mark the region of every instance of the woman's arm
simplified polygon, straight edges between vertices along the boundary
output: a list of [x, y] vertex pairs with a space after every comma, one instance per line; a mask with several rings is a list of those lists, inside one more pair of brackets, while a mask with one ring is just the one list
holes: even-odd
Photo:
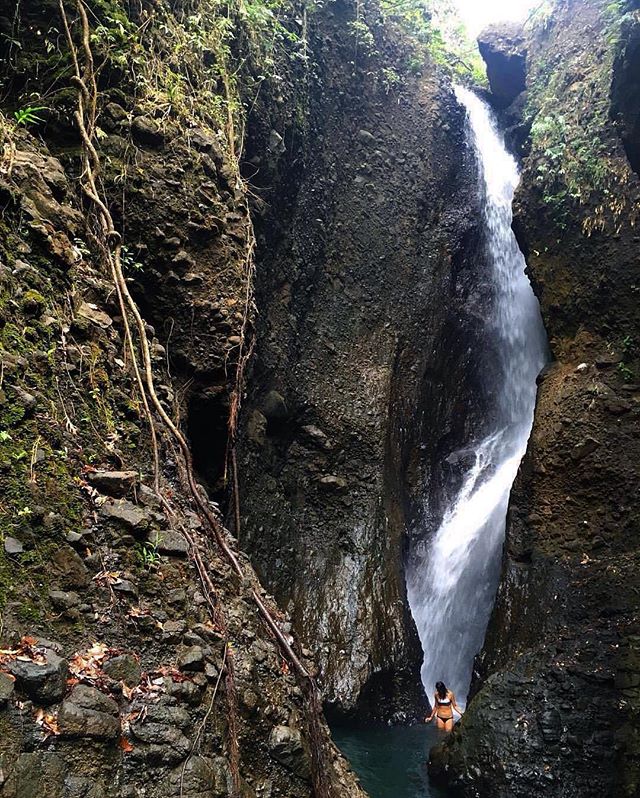
[[453, 693], [450, 693], [450, 697], [452, 708], [462, 717], [463, 713], [459, 708], [457, 705], [455, 697]]
[[433, 706], [431, 714], [427, 717], [425, 717], [425, 723], [428, 723], [432, 721], [434, 716], [436, 713], [436, 707], [435, 696], [434, 694], [434, 699]]

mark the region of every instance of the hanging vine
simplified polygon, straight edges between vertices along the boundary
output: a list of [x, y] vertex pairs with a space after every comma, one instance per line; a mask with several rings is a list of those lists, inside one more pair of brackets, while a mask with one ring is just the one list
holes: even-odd
[[[159, 459], [159, 430], [176, 445], [181, 459], [181, 469], [192, 500], [202, 521], [222, 555], [242, 582], [247, 578], [237, 555], [229, 543], [229, 535], [217, 513], [213, 511], [196, 482], [190, 448], [182, 432], [167, 413], [156, 392], [149, 343], [143, 318], [129, 290], [124, 276], [122, 239], [114, 224], [100, 181], [101, 165], [96, 145], [96, 120], [99, 96], [91, 44], [91, 29], [84, 0], [75, 1], [80, 25], [80, 49], [76, 44], [63, 0], [58, 0], [66, 38], [73, 65], [72, 82], [78, 91], [75, 118], [82, 142], [82, 167], [80, 185], [97, 219], [100, 247], [114, 286], [123, 322], [125, 342], [151, 436], [156, 490], [162, 502], [168, 505], [161, 493]], [[311, 751], [311, 766], [314, 795], [318, 798], [335, 798], [329, 777], [330, 764], [327, 754], [330, 744], [322, 724], [322, 713], [319, 692], [314, 679], [304, 666], [278, 623], [278, 610], [268, 607], [256, 588], [252, 586], [251, 595], [259, 614], [274, 637], [300, 684], [305, 700], [305, 712]], [[246, 243], [246, 290], [237, 366], [228, 424], [229, 436], [228, 454], [232, 470], [236, 532], [240, 532], [240, 507], [235, 449], [239, 414], [246, 366], [251, 356], [250, 324], [253, 312], [253, 280], [255, 239], [249, 222]], [[239, 750], [237, 723], [238, 714], [232, 652], [228, 639], [225, 657], [228, 737], [227, 744], [234, 798], [240, 795]], [[206, 551], [189, 532], [185, 532], [191, 557], [195, 565], [213, 621], [226, 637], [226, 625], [223, 610], [208, 572]]]

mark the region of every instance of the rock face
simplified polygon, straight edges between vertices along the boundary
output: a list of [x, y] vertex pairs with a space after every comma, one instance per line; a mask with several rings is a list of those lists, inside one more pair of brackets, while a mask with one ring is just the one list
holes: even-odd
[[481, 54], [486, 63], [487, 73], [494, 101], [499, 107], [503, 108], [511, 104], [526, 87], [526, 59], [527, 55], [526, 44], [521, 28], [516, 24], [507, 24], [503, 23], [486, 28], [478, 38], [478, 46]]
[[454, 795], [481, 797], [639, 795], [638, 746], [640, 723], [638, 594], [640, 546], [637, 465], [640, 449], [638, 430], [638, 340], [640, 321], [634, 287], [639, 277], [635, 223], [640, 185], [629, 150], [627, 128], [611, 124], [611, 85], [616, 87], [613, 99], [622, 113], [620, 98], [632, 96], [637, 76], [627, 72], [637, 33], [636, 17], [598, 2], [576, 0], [560, 3], [552, 17], [529, 37], [528, 110], [532, 122], [521, 185], [516, 198], [515, 225], [541, 306], [555, 361], [540, 379], [538, 404], [529, 450], [512, 494], [500, 589], [484, 647], [476, 663], [475, 693], [461, 724], [448, 743], [432, 752], [431, 773], [454, 788]]
[[[287, 140], [289, 169], [278, 172], [283, 197], [260, 226], [257, 295], [260, 319], [255, 363], [239, 461], [243, 515], [240, 536], [267, 585], [292, 615], [295, 630], [318, 657], [326, 697], [336, 710], [387, 719], [419, 716], [425, 702], [418, 674], [422, 654], [406, 599], [403, 566], [406, 530], [415, 516], [421, 477], [415, 453], [421, 440], [426, 394], [432, 390], [435, 342], [479, 261], [473, 261], [476, 165], [464, 139], [464, 116], [450, 89], [427, 64], [422, 81], [408, 76], [403, 86], [390, 92], [370, 79], [375, 59], [345, 71], [340, 65], [353, 46], [347, 7], [335, 5], [331, 30], [324, 24], [313, 39], [321, 72], [311, 96], [308, 151], [301, 151], [295, 139]], [[377, 44], [385, 59], [395, 58], [392, 44], [383, 39]], [[264, 175], [269, 201], [273, 202], [272, 182]], [[340, 88], [324, 88], [340, 74]]]
[[[96, 220], [79, 192], [80, 142], [73, 118], [75, 89], [52, 63], [72, 63], [63, 36], [52, 48], [45, 31], [62, 30], [57, 2], [24, 0], [17, 15], [0, 12], [0, 196], [0, 541], [0, 795], [4, 798], [195, 798], [237, 796], [308, 798], [313, 793], [314, 763], [320, 753], [325, 795], [357, 798], [363, 791], [330, 740], [323, 716], [304, 699], [308, 681], [286, 666], [255, 599], [269, 608], [284, 636], [291, 623], [262, 588], [245, 555], [237, 551], [242, 578], [233, 573], [206, 519], [220, 514], [203, 490], [200, 512], [183, 482], [184, 462], [156, 424], [159, 463], [130, 354], [141, 344], [139, 327], [130, 348]], [[159, 401], [190, 437], [201, 480], [213, 490], [221, 488], [239, 342], [245, 319], [250, 237], [247, 197], [222, 123], [209, 114], [212, 99], [164, 106], [167, 115], [156, 116], [161, 100], [137, 89], [137, 67], [179, 82], [198, 73], [198, 86], [214, 87], [220, 75], [216, 54], [184, 45], [179, 64], [165, 62], [175, 50], [165, 40], [165, 22], [176, 37], [192, 40], [172, 4], [160, 4], [161, 26], [146, 6], [88, 2], [92, 47], [101, 69], [98, 102], [101, 185], [122, 238], [125, 279], [140, 306]], [[52, 80], [58, 84], [41, 122], [14, 124], [14, 110], [28, 108], [33, 90], [48, 95]], [[276, 727], [286, 727], [291, 740], [269, 750], [270, 735]], [[74, 37], [80, 31], [72, 5], [66, 4]], [[272, 98], [273, 118], [285, 115], [281, 105]], [[300, 654], [304, 669], [313, 672], [316, 666]], [[243, 56], [237, 65], [253, 73]]]

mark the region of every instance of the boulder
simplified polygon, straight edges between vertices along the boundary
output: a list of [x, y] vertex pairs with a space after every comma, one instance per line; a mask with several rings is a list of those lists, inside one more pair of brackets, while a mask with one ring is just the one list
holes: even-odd
[[51, 575], [60, 587], [67, 589], [84, 589], [90, 584], [90, 577], [89, 572], [83, 561], [76, 551], [66, 544], [58, 548], [54, 554], [50, 563]]
[[90, 472], [87, 476], [87, 480], [91, 486], [95, 488], [99, 491], [115, 498], [120, 498], [124, 496], [135, 487], [138, 481], [138, 472], [130, 470], [128, 471], [102, 471]]
[[81, 602], [80, 597], [77, 593], [72, 591], [67, 592], [56, 590], [50, 590], [48, 596], [55, 610], [59, 612], [63, 612], [78, 606]]
[[205, 660], [204, 652], [200, 646], [194, 645], [186, 649], [178, 658], [178, 666], [181, 671], [200, 671], [204, 670]]
[[123, 654], [111, 658], [104, 663], [103, 668], [104, 672], [113, 679], [117, 681], [122, 681], [126, 686], [133, 687], [138, 685], [141, 679], [141, 668], [139, 663], [133, 655], [129, 654]]
[[23, 544], [15, 538], [8, 535], [4, 540], [4, 549], [7, 554], [13, 555], [22, 553], [24, 550]]
[[190, 748], [190, 742], [182, 731], [190, 726], [190, 717], [188, 712], [180, 708], [157, 704], [149, 707], [146, 717], [133, 723], [131, 727], [131, 734], [138, 743], [135, 755], [149, 762], [161, 762], [165, 764], [178, 764], [188, 755]]
[[304, 425], [301, 429], [306, 439], [319, 448], [326, 451], [330, 450], [332, 447], [328, 437], [321, 429], [313, 425]]
[[0, 706], [7, 703], [7, 701], [13, 696], [14, 688], [15, 678], [8, 674], [0, 671]]
[[110, 316], [93, 304], [82, 302], [77, 312], [77, 315], [87, 320], [102, 329], [107, 329], [114, 323]]
[[268, 420], [283, 421], [290, 415], [284, 398], [279, 392], [272, 390], [267, 393], [262, 402], [262, 413]]
[[55, 753], [33, 752], [29, 753], [22, 753], [18, 758], [7, 780], [2, 789], [2, 798], [52, 798], [52, 796], [61, 796], [65, 794], [64, 785], [67, 767], [62, 757]]
[[321, 489], [330, 492], [343, 492], [348, 486], [347, 480], [337, 475], [326, 475], [321, 477], [317, 480]]
[[164, 554], [175, 556], [186, 556], [188, 553], [188, 544], [186, 538], [180, 533], [174, 530], [171, 530], [159, 533], [152, 533], [148, 538], [151, 543], [156, 544], [158, 551]]
[[527, 52], [521, 26], [514, 23], [501, 23], [491, 26], [483, 31], [478, 38], [478, 47], [487, 67], [487, 74], [491, 90], [496, 104], [503, 109], [508, 106], [526, 89], [526, 62]]
[[184, 795], [187, 798], [225, 798], [232, 793], [233, 788], [230, 771], [227, 760], [221, 756], [207, 758], [197, 755], [190, 758], [185, 766], [177, 768], [171, 773], [163, 794], [172, 798]]
[[136, 505], [124, 499], [106, 501], [102, 506], [101, 511], [104, 516], [120, 522], [124, 526], [134, 531], [140, 532], [148, 529], [150, 522], [149, 514], [147, 510]]
[[15, 678], [17, 688], [28, 695], [37, 704], [48, 705], [58, 702], [63, 698], [66, 688], [66, 683], [69, 673], [66, 661], [52, 651], [48, 649], [44, 655], [46, 661], [42, 663], [28, 661], [14, 660], [8, 664], [8, 669]]
[[158, 123], [150, 117], [144, 116], [139, 116], [134, 118], [131, 125], [131, 130], [135, 140], [139, 143], [151, 147], [159, 147], [164, 143], [165, 137]]
[[69, 696], [63, 703], [58, 716], [58, 724], [62, 735], [68, 737], [89, 737], [97, 739], [117, 739], [121, 731], [119, 716], [118, 705], [113, 699], [94, 688], [84, 685], [77, 685]]
[[306, 779], [310, 778], [310, 770], [309, 761], [303, 746], [301, 734], [298, 730], [284, 725], [280, 725], [273, 728], [268, 741], [268, 746], [271, 756], [301, 778]]

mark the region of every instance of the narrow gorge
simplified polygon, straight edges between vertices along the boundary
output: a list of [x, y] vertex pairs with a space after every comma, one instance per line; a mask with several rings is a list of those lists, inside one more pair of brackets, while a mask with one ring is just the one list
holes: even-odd
[[[0, 798], [514, 798], [640, 796], [640, 600], [638, 479], [640, 372], [638, 216], [640, 193], [640, 4], [635, 0], [560, 0], [514, 4], [405, 0], [6, 0], [0, 14]], [[464, 713], [450, 734], [425, 724], [439, 679], [453, 690]]]

